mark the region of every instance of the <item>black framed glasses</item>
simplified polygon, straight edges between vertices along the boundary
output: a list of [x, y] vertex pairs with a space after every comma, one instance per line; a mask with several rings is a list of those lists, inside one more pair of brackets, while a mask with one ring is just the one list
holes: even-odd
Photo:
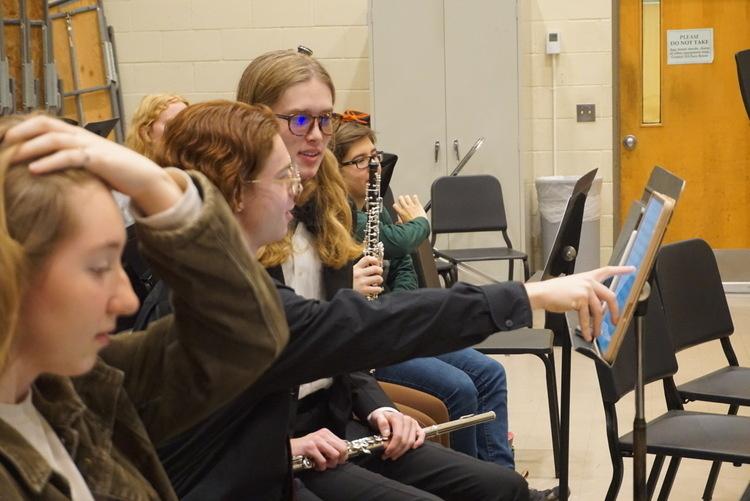
[[291, 163], [285, 170], [286, 176], [280, 178], [262, 179], [257, 179], [246, 181], [253, 184], [267, 182], [284, 183], [288, 185], [289, 193], [294, 197], [298, 196], [303, 191], [303, 186], [299, 172], [295, 164]]
[[289, 130], [293, 135], [302, 136], [309, 134], [316, 121], [322, 134], [329, 136], [333, 134], [334, 130], [334, 122], [337, 115], [333, 113], [324, 113], [316, 116], [305, 113], [285, 114], [277, 114], [274, 115], [280, 119], [287, 121]]
[[359, 169], [363, 169], [367, 168], [370, 162], [375, 160], [379, 165], [383, 159], [383, 151], [377, 151], [370, 155], [362, 155], [354, 158], [354, 159], [340, 163], [341, 168], [342, 167], [350, 165], [355, 165]]

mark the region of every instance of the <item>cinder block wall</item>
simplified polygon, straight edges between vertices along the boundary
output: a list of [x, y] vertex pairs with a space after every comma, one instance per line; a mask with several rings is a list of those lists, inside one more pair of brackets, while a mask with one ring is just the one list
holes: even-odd
[[[243, 69], [252, 58], [268, 50], [308, 45], [331, 72], [337, 88], [337, 109], [354, 108], [369, 112], [370, 105], [367, 0], [104, 0], [106, 16], [115, 29], [126, 115], [127, 118], [143, 95], [155, 92], [177, 92], [194, 102], [215, 98], [234, 99], [236, 85]], [[534, 179], [539, 176], [581, 174], [597, 166], [603, 179], [601, 231], [601, 259], [605, 263], [611, 252], [613, 237], [611, 54], [611, 4], [603, 0], [518, 0], [519, 16], [521, 159], [525, 179], [528, 240], [525, 245], [540, 263], [540, 233]], [[552, 150], [552, 66], [550, 57], [545, 54], [545, 33], [552, 30], [561, 32], [562, 52], [558, 57], [556, 76], [557, 88], [558, 170], [553, 173]], [[574, 106], [578, 103], [596, 103], [597, 121], [593, 123], [576, 123]]]
[[109, 23], [114, 26], [126, 118], [145, 94], [160, 92], [178, 92], [193, 102], [216, 98], [234, 99], [238, 79], [247, 63], [258, 55], [269, 50], [295, 47], [302, 44], [312, 48], [331, 73], [337, 86], [337, 109], [352, 108], [369, 111], [369, 58], [367, 16], [367, 0], [104, 0], [105, 13]]
[[[534, 249], [537, 264], [541, 261], [540, 223], [534, 181], [536, 177], [552, 175], [580, 175], [598, 166], [598, 176], [603, 178], [600, 228], [601, 262], [606, 264], [611, 253], [613, 241], [612, 96], [612, 53], [611, 2], [602, 0], [519, 0], [519, 27], [521, 119], [521, 161], [525, 179], [527, 207], [531, 208], [527, 221], [528, 248]], [[553, 169], [552, 139], [553, 135], [552, 102], [552, 56], [546, 55], [546, 34], [550, 31], [559, 31], [562, 51], [557, 57], [555, 76], [556, 87], [557, 169]], [[576, 104], [596, 104], [596, 121], [592, 123], [577, 123], [576, 118]]]

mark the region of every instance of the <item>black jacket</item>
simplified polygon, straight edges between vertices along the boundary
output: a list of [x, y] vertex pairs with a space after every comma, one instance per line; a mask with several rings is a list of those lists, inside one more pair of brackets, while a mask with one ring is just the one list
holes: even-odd
[[[299, 412], [297, 396], [299, 387], [293, 389], [294, 400], [290, 412], [290, 436], [299, 437], [315, 431], [324, 426], [340, 437], [344, 437], [347, 424], [353, 413], [360, 421], [365, 422], [368, 415], [374, 410], [381, 407], [395, 407], [395, 405], [382, 389], [375, 378], [365, 371], [359, 371], [347, 374], [341, 374], [334, 377], [332, 386], [327, 390], [324, 398], [317, 406], [323, 406], [327, 419], [321, 420], [317, 412]], [[322, 267], [322, 277], [325, 299], [330, 300], [340, 289], [352, 289], [352, 261], [340, 269], [336, 269], [325, 266]], [[281, 267], [267, 268], [271, 277], [282, 283], [286, 283]]]
[[290, 340], [283, 352], [255, 385], [233, 403], [194, 429], [160, 448], [160, 455], [178, 494], [189, 500], [220, 499], [247, 499], [270, 500], [289, 499], [291, 495], [291, 473], [288, 449], [287, 420], [295, 397], [290, 389], [301, 383], [367, 368], [385, 366], [419, 356], [434, 356], [477, 344], [494, 332], [511, 330], [530, 325], [531, 313], [527, 297], [521, 283], [510, 282], [481, 287], [460, 283], [449, 289], [425, 289], [418, 291], [391, 293], [372, 303], [352, 290], [340, 290], [329, 303], [304, 299], [285, 286], [277, 284], [290, 328]]

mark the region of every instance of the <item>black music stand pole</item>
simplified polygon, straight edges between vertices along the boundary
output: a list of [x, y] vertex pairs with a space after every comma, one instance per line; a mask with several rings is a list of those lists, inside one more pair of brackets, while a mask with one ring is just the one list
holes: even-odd
[[649, 282], [646, 282], [641, 291], [636, 309], [634, 314], [636, 323], [635, 328], [636, 374], [635, 389], [635, 414], [633, 426], [633, 462], [634, 466], [633, 477], [633, 501], [645, 501], [647, 497], [646, 474], [646, 424], [644, 408], [644, 367], [643, 360], [644, 352], [643, 348], [644, 324], [644, 318], [647, 312], [647, 306], [651, 290]]

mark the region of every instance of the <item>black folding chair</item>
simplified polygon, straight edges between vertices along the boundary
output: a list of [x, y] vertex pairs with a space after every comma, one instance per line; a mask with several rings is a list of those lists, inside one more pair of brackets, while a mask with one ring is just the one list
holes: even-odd
[[[663, 381], [667, 411], [647, 424], [647, 453], [656, 455], [648, 480], [649, 500], [655, 492], [665, 457], [673, 457], [662, 484], [658, 500], [667, 500], [681, 460], [687, 458], [743, 464], [750, 464], [750, 417], [684, 411], [673, 379], [678, 367], [670, 336], [666, 335], [666, 321], [658, 288], [654, 286], [651, 290], [647, 314], [644, 320], [644, 383]], [[635, 388], [636, 372], [633, 323], [624, 339], [617, 358], [612, 366], [599, 359], [582, 340], [572, 336], [576, 349], [594, 359], [605, 412], [607, 437], [613, 468], [612, 478], [605, 500], [611, 501], [616, 499], [622, 482], [624, 457], [633, 457], [633, 433], [619, 436], [616, 404]], [[576, 319], [571, 319], [570, 324], [577, 325]]]
[[499, 260], [508, 261], [508, 279], [513, 280], [514, 261], [521, 260], [524, 270], [524, 281], [529, 278], [528, 257], [526, 253], [514, 249], [508, 234], [508, 227], [500, 182], [493, 176], [483, 175], [473, 176], [452, 176], [440, 177], [433, 182], [431, 189], [431, 202], [432, 238], [431, 242], [434, 247], [438, 235], [444, 234], [491, 232], [500, 232], [506, 246], [475, 248], [447, 249], [435, 250], [435, 255], [456, 266], [462, 263]]
[[[660, 251], [655, 267], [656, 284], [661, 293], [666, 319], [666, 326], [677, 352], [706, 342], [719, 340], [729, 365], [676, 387], [682, 402], [705, 401], [729, 405], [728, 415], [736, 415], [740, 406], [750, 406], [750, 367], [740, 367], [730, 340], [734, 328], [714, 253], [705, 240], [693, 239], [664, 246]], [[711, 499], [721, 465], [717, 461], [712, 467], [703, 495], [704, 500]]]
[[735, 56], [738, 73], [738, 78], [742, 97], [749, 119], [750, 117], [750, 49], [738, 52]]

